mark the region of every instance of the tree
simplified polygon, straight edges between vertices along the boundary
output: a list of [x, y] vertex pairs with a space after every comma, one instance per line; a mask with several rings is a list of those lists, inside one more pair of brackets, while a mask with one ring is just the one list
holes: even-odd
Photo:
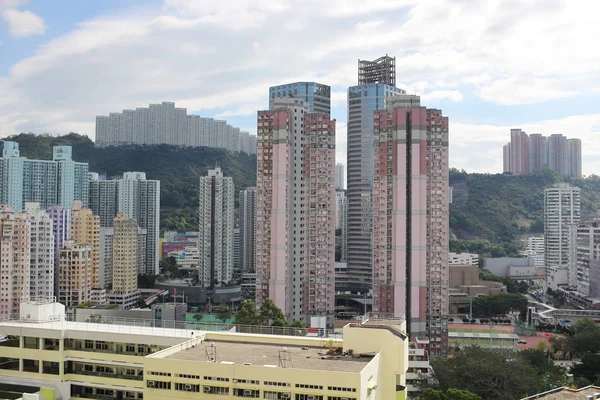
[[231, 316], [231, 311], [229, 308], [225, 307], [221, 307], [218, 311], [217, 315], [217, 319], [221, 320], [224, 324]]
[[[285, 322], [285, 317], [281, 309], [276, 305], [272, 299], [266, 298], [260, 308], [259, 317], [260, 325], [272, 325], [276, 321], [280, 320]], [[286, 326], [285, 325], [276, 325], [279, 326]]]
[[237, 324], [246, 325], [259, 325], [259, 319], [257, 313], [256, 307], [254, 301], [250, 300], [246, 300], [241, 307], [237, 312], [235, 316], [235, 320]]
[[304, 323], [300, 320], [295, 320], [288, 326], [292, 327], [297, 328], [304, 328]]
[[197, 313], [193, 315], [193, 319], [197, 321], [198, 322], [202, 321], [203, 317], [204, 317], [202, 313]]
[[453, 388], [446, 390], [446, 399], [449, 400], [482, 400], [482, 398], [476, 394], [466, 390], [452, 389]]
[[426, 388], [420, 397], [420, 400], [482, 400], [482, 398], [476, 394], [466, 390], [462, 390], [450, 388], [445, 393], [441, 390], [437, 390], [429, 388]]
[[539, 388], [540, 379], [535, 368], [528, 364], [528, 362], [519, 357], [515, 358], [514, 352], [508, 351], [481, 349], [477, 347], [467, 347], [452, 358], [446, 359], [433, 359], [432, 364], [435, 377], [439, 383], [439, 389], [446, 391], [450, 389], [467, 390], [487, 400], [513, 399], [525, 397], [526, 394], [536, 393]]
[[423, 392], [420, 397], [420, 400], [446, 400], [446, 396], [444, 392], [443, 391], [430, 388], [426, 388]]

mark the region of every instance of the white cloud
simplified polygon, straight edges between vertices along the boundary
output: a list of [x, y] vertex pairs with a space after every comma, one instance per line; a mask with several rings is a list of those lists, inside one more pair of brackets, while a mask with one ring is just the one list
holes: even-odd
[[[373, 59], [387, 53], [396, 57], [398, 86], [422, 95], [422, 103], [464, 102], [475, 97], [490, 103], [506, 105], [527, 104], [596, 93], [600, 90], [600, 54], [586, 38], [600, 37], [600, 25], [595, 22], [600, 3], [593, 0], [561, 2], [557, 0], [533, 0], [524, 2], [436, 0], [421, 1], [413, 0], [274, 0], [267, 2], [256, 0], [164, 0], [163, 6], [138, 12], [131, 10], [80, 21], [73, 30], [44, 43], [0, 77], [0, 136], [23, 131], [58, 133], [77, 131], [93, 136], [95, 116], [161, 101], [173, 101], [190, 111], [227, 118], [244, 117], [244, 125], [257, 110], [268, 108], [267, 87], [290, 81], [318, 81], [332, 86], [332, 104], [337, 111], [337, 159], [345, 163], [346, 135], [346, 87], [357, 83], [357, 58]], [[461, 124], [451, 114], [452, 165], [480, 171], [501, 171], [501, 147], [507, 139], [509, 126], [486, 126]], [[571, 134], [595, 144], [591, 126], [585, 127], [581, 116]], [[0, 13], [22, 7], [25, 1], [0, 0]], [[567, 132], [550, 123], [542, 133]], [[466, 115], [462, 121], [480, 121], [477, 115]], [[585, 146], [586, 163], [592, 149]]]
[[[46, 26], [43, 19], [37, 15], [27, 10], [21, 11], [13, 8], [9, 8], [2, 11], [2, 16], [9, 26], [11, 36], [16, 37], [26, 37], [36, 35], [44, 35]], [[13, 2], [11, 3], [15, 4], [18, 2]]]
[[433, 102], [437, 102], [444, 99], [448, 99], [456, 102], [460, 102], [463, 100], [463, 96], [460, 91], [456, 90], [436, 90], [431, 92], [421, 93], [421, 100], [425, 103], [429, 101]]

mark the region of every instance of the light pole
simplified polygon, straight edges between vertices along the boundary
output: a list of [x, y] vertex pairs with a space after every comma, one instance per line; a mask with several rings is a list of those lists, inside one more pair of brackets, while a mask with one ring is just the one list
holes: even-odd
[[492, 343], [493, 339], [492, 338], [493, 322], [491, 321], [489, 322], [490, 334], [490, 351], [492, 348]]
[[472, 317], [472, 306], [473, 296], [469, 296], [470, 306], [469, 318], [469, 322], [470, 324], [473, 318]]

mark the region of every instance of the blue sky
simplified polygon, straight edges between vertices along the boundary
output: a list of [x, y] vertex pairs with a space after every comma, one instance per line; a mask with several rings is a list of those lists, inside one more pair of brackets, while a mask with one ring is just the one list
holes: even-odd
[[266, 108], [268, 86], [300, 80], [313, 80], [332, 86], [332, 116], [338, 120], [337, 145], [338, 161], [345, 162], [346, 87], [356, 83], [356, 59], [373, 59], [386, 53], [397, 58], [397, 86], [420, 95], [425, 106], [440, 109], [450, 118], [451, 166], [479, 172], [501, 172], [502, 145], [508, 141], [510, 127], [520, 127], [529, 133], [560, 134], [583, 139], [584, 174], [600, 173], [600, 54], [591, 43], [600, 35], [600, 26], [594, 19], [600, 9], [600, 3], [593, 0], [470, 1], [466, 0], [328, 0], [273, 0], [266, 2], [255, 0], [85, 0], [0, 0], [0, 137], [24, 131], [58, 134], [74, 131], [94, 136], [94, 116], [162, 101], [172, 101], [194, 113], [226, 119], [233, 125], [255, 133], [255, 111]]

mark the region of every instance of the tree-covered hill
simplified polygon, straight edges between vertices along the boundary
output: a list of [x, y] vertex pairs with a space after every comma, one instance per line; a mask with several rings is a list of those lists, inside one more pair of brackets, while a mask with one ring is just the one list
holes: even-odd
[[[598, 217], [600, 205], [600, 177], [594, 175], [581, 179], [564, 179], [550, 170], [540, 171], [528, 176], [517, 176], [509, 174], [471, 174], [453, 169], [450, 173], [450, 183], [454, 188], [454, 202], [450, 208], [450, 223], [451, 231], [455, 238], [464, 240], [486, 240], [494, 244], [503, 244], [514, 243], [520, 235], [531, 233], [543, 233], [543, 225], [544, 189], [551, 186], [555, 183], [565, 181], [581, 188], [581, 212], [583, 221]], [[452, 243], [455, 250], [466, 250], [465, 246], [459, 246], [462, 240]]]
[[90, 171], [109, 176], [116, 176], [128, 171], [141, 171], [146, 173], [148, 179], [156, 179], [161, 181], [161, 230], [170, 230], [193, 231], [198, 230], [197, 217], [199, 177], [205, 175], [208, 169], [218, 165], [222, 168], [224, 175], [232, 177], [236, 191], [256, 184], [256, 156], [207, 147], [189, 148], [182, 148], [167, 145], [145, 146], [127, 146], [99, 148], [86, 136], [73, 133], [58, 137], [47, 135], [21, 134], [5, 139], [19, 142], [21, 155], [31, 159], [51, 159], [53, 145], [71, 145], [73, 149], [73, 160], [89, 163]]

